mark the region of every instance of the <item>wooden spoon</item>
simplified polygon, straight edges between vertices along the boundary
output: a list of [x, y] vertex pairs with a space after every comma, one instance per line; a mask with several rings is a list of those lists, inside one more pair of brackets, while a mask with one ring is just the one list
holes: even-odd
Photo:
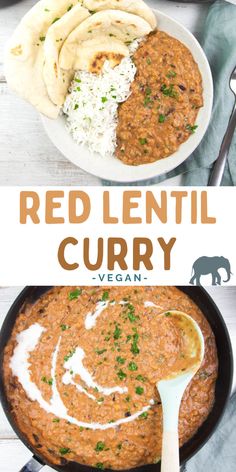
[[162, 451], [161, 466], [161, 472], [179, 472], [179, 451], [178, 422], [179, 410], [182, 397], [187, 386], [200, 367], [204, 356], [204, 339], [201, 331], [198, 325], [191, 317], [184, 313], [177, 311], [169, 311], [159, 316], [170, 316], [181, 334], [184, 351], [184, 358], [185, 366], [183, 370], [183, 364], [174, 366], [174, 371], [167, 378], [157, 382], [156, 386], [159, 392], [162, 401], [163, 421]]

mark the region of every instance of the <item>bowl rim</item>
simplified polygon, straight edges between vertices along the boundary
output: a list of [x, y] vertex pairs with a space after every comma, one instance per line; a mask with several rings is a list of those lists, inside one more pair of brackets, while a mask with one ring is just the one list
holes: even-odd
[[[61, 114], [56, 120], [52, 120], [43, 115], [41, 117], [45, 131], [51, 141], [60, 152], [71, 162], [82, 170], [101, 179], [113, 182], [128, 184], [134, 182], [140, 182], [160, 176], [173, 170], [189, 158], [200, 143], [206, 133], [211, 117], [213, 101], [213, 84], [212, 75], [208, 60], [201, 46], [195, 36], [182, 24], [168, 15], [156, 9], [152, 9], [157, 18], [157, 20], [167, 22], [179, 31], [184, 34], [185, 38], [190, 41], [192, 47], [186, 45], [191, 52], [199, 68], [206, 90], [203, 86], [204, 102], [203, 106], [199, 111], [196, 120], [199, 126], [198, 130], [193, 134], [183, 143], [179, 147], [174, 153], [167, 157], [148, 164], [142, 164], [138, 166], [133, 166], [127, 165], [115, 157], [104, 158], [89, 152], [87, 146], [77, 145], [65, 127], [65, 119]], [[179, 37], [179, 41], [185, 44], [184, 39]], [[196, 53], [198, 56], [198, 62], [195, 58]]]
[[[36, 300], [44, 293], [49, 290], [52, 286], [26, 286], [18, 295], [11, 305], [5, 318], [0, 333], [0, 399], [4, 413], [13, 429], [19, 438], [28, 449], [32, 452], [34, 457], [43, 465], [47, 465], [58, 471], [69, 472], [88, 472], [92, 470], [96, 471], [97, 469], [93, 467], [80, 464], [72, 461], [64, 465], [53, 464], [48, 461], [34, 448], [23, 434], [15, 421], [6, 395], [2, 372], [4, 349], [10, 336], [20, 309], [29, 299], [31, 295], [33, 296], [35, 290], [39, 290], [40, 293], [36, 295]], [[183, 465], [188, 461], [206, 444], [217, 428], [223, 416], [231, 394], [233, 377], [233, 354], [231, 341], [225, 321], [218, 307], [208, 292], [203, 287], [179, 286], [175, 286], [180, 290], [189, 296], [199, 308], [196, 298], [203, 299], [202, 303], [205, 307], [205, 301], [215, 314], [220, 327], [221, 332], [228, 349], [226, 353], [228, 364], [227, 362], [228, 376], [227, 393], [224, 398], [223, 405], [217, 415], [217, 419], [213, 421], [213, 426], [210, 425], [210, 431], [206, 432], [204, 439], [200, 441], [197, 447], [193, 446], [193, 450], [189, 452], [184, 451], [191, 442], [201, 430], [208, 419], [213, 412], [212, 410], [195, 435], [180, 448], [180, 464]], [[120, 470], [119, 472], [157, 472], [160, 466], [160, 462], [156, 464], [151, 464], [129, 469]], [[114, 472], [114, 470], [109, 469], [105, 469], [105, 472]], [[212, 325], [207, 318], [213, 332]], [[195, 292], [196, 296], [190, 296]]]

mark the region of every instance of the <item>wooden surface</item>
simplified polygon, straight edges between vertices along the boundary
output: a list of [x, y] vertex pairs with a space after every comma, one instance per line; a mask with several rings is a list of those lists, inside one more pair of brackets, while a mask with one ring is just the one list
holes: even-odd
[[[0, 408], [0, 471], [5, 472], [17, 472], [25, 462], [27, 462], [31, 456], [31, 454], [27, 448], [17, 439], [6, 419], [2, 410]], [[236, 287], [212, 287], [207, 289], [208, 291], [215, 301], [224, 317], [230, 334], [234, 352], [234, 357], [236, 360], [236, 316], [235, 312], [236, 300]], [[12, 287], [10, 288], [0, 288], [0, 324], [1, 324], [10, 306], [21, 289], [20, 287]], [[52, 471], [52, 468], [46, 467], [42, 470], [46, 472]], [[234, 377], [234, 389], [236, 389], [236, 377]]]
[[[35, 2], [34, 0], [24, 0], [14, 5], [0, 10], [0, 185], [100, 185], [100, 180], [86, 173], [68, 161], [51, 143], [44, 131], [39, 114], [28, 104], [19, 98], [9, 90], [5, 82], [3, 66], [4, 48], [9, 37], [22, 16]], [[209, 4], [182, 4], [175, 2], [168, 2], [164, 0], [146, 0], [150, 5], [170, 15], [182, 23], [197, 35], [201, 29]], [[180, 183], [180, 177], [164, 182], [169, 185]]]

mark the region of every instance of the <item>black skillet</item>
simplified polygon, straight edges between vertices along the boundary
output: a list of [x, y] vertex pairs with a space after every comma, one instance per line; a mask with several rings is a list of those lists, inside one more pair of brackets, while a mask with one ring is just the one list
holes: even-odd
[[[214, 333], [216, 340], [219, 362], [219, 367], [218, 378], [216, 384], [216, 398], [214, 406], [210, 414], [198, 431], [180, 450], [180, 460], [182, 465], [189, 460], [206, 442], [215, 430], [224, 412], [231, 390], [233, 370], [233, 358], [231, 345], [227, 329], [221, 314], [213, 301], [206, 291], [201, 287], [177, 287], [189, 296], [199, 307], [203, 312], [209, 323]], [[73, 462], [66, 462], [60, 466], [48, 463], [40, 454], [40, 450], [35, 449], [27, 440], [18, 428], [11, 413], [11, 409], [6, 397], [3, 381], [2, 368], [3, 352], [6, 344], [9, 338], [17, 316], [22, 306], [27, 302], [33, 303], [52, 287], [34, 287], [26, 287], [17, 298], [11, 307], [4, 321], [0, 334], [0, 397], [4, 411], [12, 427], [17, 435], [33, 454], [33, 458], [22, 468], [20, 472], [37, 472], [46, 464], [58, 471], [65, 472], [88, 472], [96, 469]], [[160, 464], [142, 466], [131, 471], [133, 472], [160, 472]]]

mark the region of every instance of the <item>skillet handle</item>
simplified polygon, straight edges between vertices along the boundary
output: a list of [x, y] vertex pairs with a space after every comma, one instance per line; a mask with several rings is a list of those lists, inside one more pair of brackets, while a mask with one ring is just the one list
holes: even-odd
[[44, 466], [34, 455], [29, 461], [28, 463], [23, 466], [23, 468], [21, 468], [19, 472], [37, 472]]

